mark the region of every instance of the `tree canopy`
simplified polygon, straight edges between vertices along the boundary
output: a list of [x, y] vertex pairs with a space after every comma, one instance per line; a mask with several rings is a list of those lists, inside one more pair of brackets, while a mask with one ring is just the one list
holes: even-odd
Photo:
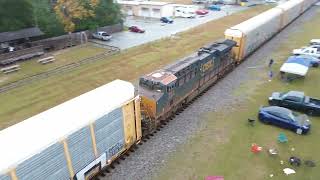
[[34, 25], [34, 21], [33, 10], [32, 4], [27, 0], [1, 0], [0, 3], [0, 32], [11, 31], [13, 31], [21, 29], [30, 27]]
[[114, 4], [112, 0], [58, 0], [54, 1], [48, 0], [0, 0], [0, 32], [17, 30], [20, 29], [34, 26], [38, 26], [43, 31], [47, 37], [57, 36], [69, 32], [77, 31], [81, 30], [94, 29], [98, 27], [119, 23], [122, 18], [118, 4]]

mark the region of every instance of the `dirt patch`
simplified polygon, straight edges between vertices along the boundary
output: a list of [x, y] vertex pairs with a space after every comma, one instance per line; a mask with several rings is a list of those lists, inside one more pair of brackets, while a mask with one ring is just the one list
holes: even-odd
[[6, 81], [8, 78], [9, 77], [0, 77], [0, 83]]

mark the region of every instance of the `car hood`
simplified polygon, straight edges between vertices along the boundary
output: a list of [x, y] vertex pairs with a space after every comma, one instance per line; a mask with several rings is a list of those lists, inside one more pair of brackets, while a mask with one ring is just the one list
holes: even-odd
[[280, 93], [278, 92], [273, 92], [271, 96], [270, 98], [269, 96], [269, 100], [278, 99], [280, 98]]
[[295, 49], [294, 48], [293, 53], [300, 53], [301, 51], [301, 49]]
[[308, 117], [309, 116], [302, 114], [304, 115], [301, 115], [297, 117], [296, 118], [297, 122], [299, 126], [309, 126], [311, 123]]

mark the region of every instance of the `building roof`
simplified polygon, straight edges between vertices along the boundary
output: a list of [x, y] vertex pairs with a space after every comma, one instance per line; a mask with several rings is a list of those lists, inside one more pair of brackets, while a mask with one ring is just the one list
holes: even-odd
[[23, 29], [16, 31], [4, 32], [0, 33], [0, 43], [5, 42], [21, 39], [26, 38], [35, 37], [40, 36], [44, 34], [38, 27], [34, 27], [30, 28]]
[[97, 88], [39, 114], [10, 127], [0, 131], [0, 174], [5, 173], [9, 169], [14, 167], [55, 143], [65, 138], [71, 134], [95, 121], [99, 118], [124, 104], [134, 98], [134, 87], [131, 83], [119, 80], [116, 80], [112, 82]]

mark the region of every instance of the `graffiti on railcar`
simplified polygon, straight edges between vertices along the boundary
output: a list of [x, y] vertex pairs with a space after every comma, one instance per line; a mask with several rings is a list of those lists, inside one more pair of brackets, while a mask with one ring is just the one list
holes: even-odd
[[117, 143], [112, 147], [108, 150], [108, 154], [110, 158], [111, 157], [115, 155], [119, 152], [121, 151], [121, 150], [124, 146], [124, 144], [122, 143], [118, 143], [120, 142]]

